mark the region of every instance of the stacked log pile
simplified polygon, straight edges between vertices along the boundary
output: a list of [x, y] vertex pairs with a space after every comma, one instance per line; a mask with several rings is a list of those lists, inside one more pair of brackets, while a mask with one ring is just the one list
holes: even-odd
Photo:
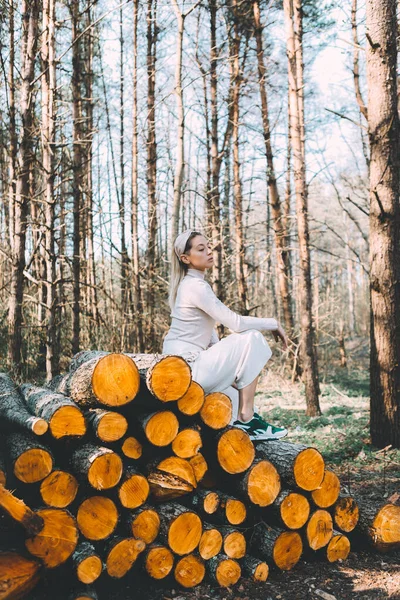
[[338, 477], [325, 467], [323, 456], [314, 448], [282, 441], [252, 442], [245, 432], [229, 425], [232, 414], [231, 400], [221, 392], [205, 395], [200, 385], [192, 380], [190, 367], [180, 356], [118, 354], [102, 352], [82, 352], [75, 356], [66, 375], [54, 379], [47, 388], [26, 384], [17, 387], [6, 374], [0, 374], [0, 411], [2, 432], [0, 458], [0, 599], [19, 598], [30, 592], [41, 576], [61, 566], [67, 573], [72, 598], [99, 598], [103, 578], [119, 579], [131, 572], [159, 580], [170, 577], [187, 589], [196, 586], [206, 578], [223, 587], [235, 584], [243, 576], [263, 583], [272, 569], [291, 570], [303, 556], [321, 557], [331, 562], [345, 559], [349, 554], [352, 535], [361, 535], [381, 552], [400, 547], [400, 507], [389, 503], [379, 507], [359, 503], [352, 497], [341, 494]]

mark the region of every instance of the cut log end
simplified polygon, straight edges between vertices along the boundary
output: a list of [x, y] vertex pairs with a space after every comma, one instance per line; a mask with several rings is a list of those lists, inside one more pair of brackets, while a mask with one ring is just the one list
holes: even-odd
[[[239, 580], [241, 575], [241, 567], [237, 561], [227, 558], [226, 558], [219, 561], [217, 566], [215, 570], [215, 578], [218, 584], [223, 587], [229, 587], [236, 584]], [[219, 558], [217, 556], [216, 560]]]
[[282, 521], [288, 529], [299, 529], [305, 525], [309, 517], [310, 511], [310, 504], [307, 498], [303, 495], [295, 492], [291, 492], [282, 500], [280, 507], [280, 513]]
[[217, 457], [220, 465], [228, 474], [236, 474], [241, 473], [248, 469], [254, 460], [255, 452], [254, 446], [247, 433], [238, 428], [231, 428], [219, 437], [217, 449]]
[[349, 554], [351, 545], [349, 539], [345, 535], [339, 534], [335, 534], [328, 543], [326, 551], [327, 560], [332, 563], [341, 560], [346, 560]]
[[135, 459], [135, 460], [139, 459], [142, 455], [142, 446], [140, 442], [133, 436], [128, 436], [123, 442], [121, 448], [122, 453], [128, 458]]
[[177, 405], [180, 412], [188, 416], [192, 416], [198, 413], [201, 409], [204, 403], [205, 397], [204, 391], [202, 387], [196, 382], [192, 380], [192, 381], [187, 392], [178, 400]]
[[148, 379], [148, 385], [152, 393], [162, 402], [177, 401], [185, 395], [189, 388], [191, 381], [191, 370], [189, 365], [182, 357], [176, 356], [167, 356], [158, 361], [151, 370]]
[[184, 458], [191, 458], [196, 455], [202, 446], [202, 440], [199, 431], [193, 428], [187, 428], [179, 432], [175, 438], [172, 443], [172, 449], [175, 454], [179, 457]]
[[246, 540], [244, 536], [240, 531], [234, 531], [226, 536], [223, 541], [223, 548], [224, 552], [229, 558], [236, 559], [240, 559], [244, 557], [246, 553]]
[[211, 528], [205, 531], [204, 531], [201, 537], [199, 545], [199, 551], [200, 555], [204, 560], [208, 560], [216, 556], [221, 550], [223, 542], [223, 537], [219, 530], [215, 528]]
[[143, 540], [147, 544], [151, 544], [156, 538], [158, 534], [160, 526], [160, 518], [157, 512], [152, 509], [145, 509], [139, 513], [136, 517], [132, 519], [131, 523], [132, 535], [137, 538]]
[[127, 419], [122, 415], [115, 412], [107, 411], [101, 419], [97, 429], [97, 435], [100, 440], [107, 443], [111, 443], [120, 440], [126, 433], [128, 426]]
[[319, 451], [314, 448], [306, 448], [299, 453], [295, 459], [294, 463], [293, 472], [296, 483], [300, 488], [309, 491], [315, 490], [321, 486], [325, 472], [325, 465], [324, 460]]
[[190, 555], [182, 558], [177, 562], [174, 572], [176, 581], [185, 588], [192, 588], [199, 584], [203, 581], [205, 574], [205, 567], [203, 561], [198, 556]]
[[320, 487], [312, 492], [312, 498], [315, 504], [320, 508], [327, 508], [333, 505], [337, 500], [339, 496], [340, 488], [340, 482], [336, 474], [329, 470], [326, 470], [323, 480]]
[[71, 474], [67, 472], [59, 470], [55, 470], [48, 475], [41, 483], [40, 488], [40, 492], [43, 502], [48, 506], [56, 508], [65, 508], [71, 504], [75, 498], [78, 490], [78, 483], [75, 477]]
[[79, 529], [84, 537], [90, 540], [98, 541], [108, 538], [115, 530], [118, 520], [118, 511], [113, 501], [106, 497], [98, 496], [94, 496], [84, 500], [77, 510], [77, 521]]
[[38, 436], [44, 435], [48, 430], [48, 424], [44, 419], [40, 418], [33, 418], [32, 421], [31, 425], [31, 429], [34, 434]]
[[82, 437], [86, 432], [86, 424], [84, 416], [78, 407], [70, 406], [62, 406], [53, 415], [50, 422], [50, 432], [55, 439], [60, 439], [66, 437]]
[[81, 561], [77, 568], [77, 577], [80, 582], [86, 584], [90, 584], [96, 581], [100, 576], [102, 572], [102, 562], [99, 556], [96, 555], [88, 556], [88, 557]]
[[95, 458], [90, 467], [88, 473], [88, 480], [92, 487], [98, 490], [109, 489], [115, 487], [120, 481], [122, 474], [122, 469], [123, 467], [121, 458], [115, 452], [107, 452]]
[[205, 425], [215, 430], [223, 429], [225, 427], [230, 423], [232, 416], [232, 404], [230, 399], [226, 394], [219, 392], [215, 392], [206, 395], [205, 398], [204, 403], [200, 411], [200, 416]]
[[273, 559], [276, 565], [282, 570], [291, 570], [298, 562], [302, 554], [303, 548], [301, 537], [298, 532], [283, 532], [276, 540], [273, 550]]
[[392, 504], [385, 504], [379, 511], [372, 524], [371, 531], [373, 537], [374, 545], [379, 549], [384, 551], [396, 547], [400, 544], [400, 506]]
[[170, 411], [160, 411], [151, 416], [145, 427], [145, 433], [148, 440], [155, 446], [162, 447], [169, 445], [175, 438], [178, 432], [179, 424], [177, 417]]
[[163, 460], [157, 465], [157, 469], [160, 471], [177, 476], [182, 480], [187, 482], [191, 487], [192, 489], [197, 487], [197, 483], [192, 467], [190, 463], [184, 459], [178, 457], [169, 457]]
[[150, 485], [150, 488], [153, 499], [158, 502], [162, 502], [183, 496], [193, 491], [193, 486], [185, 480], [178, 476], [171, 473], [167, 473], [159, 470], [154, 470], [148, 476], [148, 481]]
[[334, 520], [337, 527], [343, 532], [348, 533], [354, 530], [358, 522], [359, 518], [359, 509], [356, 501], [352, 497], [348, 496], [344, 496], [339, 499], [335, 506], [334, 511]]
[[157, 580], [163, 579], [169, 575], [173, 567], [174, 561], [174, 557], [171, 551], [167, 548], [163, 546], [156, 546], [149, 549], [146, 555], [145, 562], [145, 569], [149, 576]]
[[310, 549], [317, 550], [327, 545], [331, 539], [333, 534], [333, 523], [331, 515], [325, 510], [321, 509], [314, 512], [311, 516], [307, 524], [306, 531], [307, 539]]
[[118, 495], [122, 506], [129, 509], [134, 509], [144, 504], [148, 497], [150, 491], [150, 487], [146, 477], [137, 473], [129, 475], [119, 488]]
[[32, 448], [24, 452], [19, 456], [14, 464], [14, 474], [19, 480], [25, 483], [35, 483], [40, 481], [49, 475], [53, 466], [53, 460], [49, 452], [45, 450], [37, 448]]
[[119, 579], [126, 575], [126, 574], [132, 567], [138, 556], [145, 548], [145, 543], [141, 540], [133, 538], [126, 538], [128, 539], [123, 539], [114, 544], [107, 556], [106, 561], [106, 566], [107, 572], [111, 577]]
[[238, 525], [242, 524], [245, 520], [247, 516], [247, 510], [245, 505], [242, 501], [230, 498], [226, 502], [225, 508], [225, 512], [226, 518], [229, 523], [233, 525]]
[[53, 568], [63, 564], [72, 554], [76, 547], [78, 539], [78, 532], [74, 518], [65, 510], [48, 508], [40, 510], [36, 513], [44, 520], [44, 527], [37, 535], [32, 538], [27, 539], [25, 543], [28, 551], [33, 555], [41, 559], [46, 567]]
[[211, 515], [215, 513], [219, 507], [220, 501], [219, 495], [215, 492], [210, 492], [205, 495], [203, 502], [203, 508], [206, 513]]
[[269, 574], [269, 567], [267, 563], [260, 559], [254, 557], [250, 555], [246, 555], [242, 562], [243, 574], [255, 581], [265, 582], [268, 578]]
[[202, 533], [202, 522], [199, 516], [195, 513], [191, 511], [187, 511], [175, 518], [171, 524], [168, 531], [168, 544], [173, 552], [179, 555], [189, 554], [195, 550], [199, 544]]
[[0, 598], [7, 600], [10, 599], [28, 597], [27, 595], [35, 586], [39, 580], [42, 570], [41, 565], [38, 561], [26, 558], [14, 552], [5, 552], [0, 554]]
[[139, 372], [133, 360], [126, 355], [113, 353], [102, 357], [95, 366], [92, 376], [92, 386], [93, 392], [100, 403], [106, 406], [115, 407], [122, 406], [131, 402], [136, 396], [139, 390], [140, 384], [140, 377]]
[[281, 486], [279, 474], [273, 464], [267, 460], [260, 460], [250, 471], [247, 482], [247, 490], [249, 498], [253, 504], [263, 507], [265, 507], [273, 503], [279, 493]]
[[208, 469], [208, 465], [204, 457], [200, 452], [188, 460], [193, 470], [197, 484], [198, 483], [203, 480], [203, 479], [206, 474]]

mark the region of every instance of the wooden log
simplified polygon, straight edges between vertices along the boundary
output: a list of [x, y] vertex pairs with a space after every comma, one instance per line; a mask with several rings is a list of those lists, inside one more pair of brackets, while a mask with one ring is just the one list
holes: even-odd
[[149, 442], [155, 446], [162, 447], [169, 445], [175, 438], [179, 429], [179, 423], [177, 418], [172, 411], [163, 410], [151, 414], [138, 417], [138, 420], [146, 438]]
[[340, 482], [336, 474], [329, 470], [325, 470], [324, 478], [319, 488], [311, 492], [311, 496], [314, 503], [317, 507], [322, 508], [327, 508], [335, 504], [338, 499], [340, 491]]
[[201, 385], [196, 382], [192, 380], [189, 387], [187, 391], [177, 402], [177, 406], [179, 411], [183, 414], [187, 416], [192, 416], [198, 414], [203, 406], [205, 398], [204, 390]]
[[208, 470], [208, 465], [206, 460], [202, 454], [199, 451], [196, 455], [189, 459], [189, 462], [193, 470], [197, 484], [198, 483], [202, 482]]
[[313, 550], [318, 550], [328, 544], [332, 537], [333, 533], [333, 522], [330, 513], [323, 509], [319, 509], [312, 513], [306, 527], [306, 536], [309, 547]]
[[175, 475], [185, 481], [191, 486], [192, 490], [196, 488], [197, 483], [192, 467], [190, 463], [184, 459], [174, 456], [173, 456], [162, 459], [159, 463], [157, 459], [156, 469], [167, 474]]
[[144, 552], [144, 568], [146, 572], [152, 579], [159, 580], [163, 579], [169, 575], [172, 570], [174, 563], [174, 556], [170, 549], [165, 546], [158, 544], [152, 544], [147, 546]]
[[111, 443], [119, 440], [126, 434], [128, 427], [128, 421], [123, 415], [115, 411], [106, 410], [98, 408], [88, 409], [85, 414], [88, 424], [96, 437], [101, 441], [107, 443]]
[[291, 570], [297, 563], [302, 555], [303, 547], [301, 536], [297, 531], [286, 531], [277, 527], [272, 527], [264, 523], [260, 523], [253, 529], [250, 540], [250, 549], [253, 554], [266, 560], [269, 564], [273, 561], [278, 568], [282, 570]]
[[140, 458], [142, 455], [143, 450], [142, 445], [137, 438], [129, 434], [123, 441], [121, 445], [121, 451], [125, 457], [136, 460]]
[[73, 502], [77, 494], [78, 488], [78, 483], [75, 477], [69, 472], [61, 470], [54, 470], [44, 479], [42, 481], [40, 485], [40, 494], [43, 501], [47, 506], [58, 508], [66, 508]]
[[182, 555], [189, 554], [195, 550], [198, 546], [202, 535], [202, 522], [199, 516], [193, 511], [176, 503], [170, 502], [159, 506], [160, 524], [160, 530], [159, 534], [161, 542], [167, 545], [175, 554]]
[[59, 391], [66, 393], [81, 407], [92, 408], [101, 405], [109, 407], [120, 407], [130, 403], [136, 398], [140, 385], [140, 378], [138, 370], [133, 360], [126, 355], [115, 353], [107, 353], [94, 351], [82, 354], [71, 362], [69, 375], [59, 383]]
[[274, 522], [285, 528], [292, 530], [300, 529], [305, 525], [309, 518], [310, 512], [310, 504], [308, 500], [304, 495], [292, 490], [282, 490], [272, 505], [267, 508], [265, 514], [265, 519], [269, 522]]
[[202, 446], [202, 440], [198, 426], [193, 426], [181, 430], [172, 441], [172, 451], [179, 457], [186, 459], [194, 457], [198, 453]]
[[359, 509], [356, 500], [350, 496], [341, 496], [333, 507], [333, 517], [335, 526], [345, 533], [349, 533], [355, 529], [359, 519]]
[[56, 439], [60, 439], [66, 437], [82, 437], [86, 432], [86, 424], [84, 416], [78, 406], [69, 398], [57, 392], [44, 388], [38, 387], [32, 384], [22, 384], [20, 389], [28, 410], [34, 415], [44, 420], [48, 425], [52, 436]]
[[178, 498], [193, 491], [193, 486], [186, 480], [176, 475], [155, 469], [149, 473], [147, 478], [150, 485], [151, 494], [154, 501], [159, 502], [163, 502]]
[[243, 533], [230, 526], [220, 526], [219, 529], [223, 537], [223, 551], [229, 558], [236, 559], [240, 559], [244, 557], [246, 553], [247, 546], [245, 537]]
[[214, 430], [219, 430], [227, 427], [231, 420], [232, 416], [232, 404], [230, 398], [225, 394], [221, 392], [215, 392], [206, 395], [203, 405], [199, 413], [201, 419], [205, 425]]
[[370, 500], [364, 499], [357, 499], [357, 503], [359, 508], [359, 519], [355, 531], [363, 536], [374, 548], [383, 553], [395, 550], [400, 548], [400, 506], [394, 504], [386, 501], [378, 505]]
[[0, 600], [16, 600], [27, 596], [37, 584], [41, 576], [42, 570], [42, 565], [38, 561], [24, 557], [14, 552], [0, 552]]
[[124, 472], [123, 480], [118, 490], [118, 496], [121, 503], [124, 508], [135, 509], [144, 504], [149, 496], [150, 490], [150, 486], [146, 477], [132, 467], [128, 467]]
[[146, 545], [142, 540], [131, 537], [129, 538], [116, 538], [111, 541], [106, 556], [105, 561], [107, 573], [111, 577], [119, 579], [125, 576], [132, 567], [141, 552], [145, 549]]
[[80, 582], [86, 584], [93, 584], [100, 576], [103, 569], [103, 564], [93, 545], [83, 540], [77, 547], [72, 556], [72, 562], [75, 575]]
[[33, 435], [22, 433], [13, 433], [6, 437], [6, 444], [8, 455], [12, 465], [14, 475], [24, 483], [35, 483], [40, 481], [49, 475], [53, 467], [53, 458], [50, 450]]
[[0, 485], [6, 485], [6, 469], [4, 457], [2, 453], [0, 451]]
[[243, 559], [241, 563], [243, 575], [251, 579], [256, 582], [264, 582], [267, 580], [269, 573], [269, 567], [267, 563], [261, 559], [254, 557], [250, 555], [246, 555]]
[[11, 426], [15, 426], [38, 436], [44, 435], [48, 428], [48, 423], [43, 419], [33, 415], [27, 409], [22, 396], [17, 387], [6, 373], [0, 373], [0, 423], [8, 422]]
[[327, 546], [322, 549], [324, 556], [330, 563], [346, 560], [350, 552], [351, 546], [349, 538], [340, 532], [334, 531], [332, 537]]
[[203, 527], [203, 533], [200, 540], [199, 547], [199, 554], [203, 560], [208, 560], [212, 558], [221, 552], [223, 542], [223, 538], [221, 532], [210, 524], [204, 522]]
[[152, 507], [148, 505], [143, 505], [137, 509], [129, 512], [128, 519], [128, 528], [132, 536], [142, 540], [147, 544], [152, 544], [158, 535], [160, 527], [160, 518], [158, 512]]
[[224, 524], [227, 523], [231, 525], [239, 525], [243, 523], [246, 519], [247, 515], [247, 509], [245, 505], [242, 501], [238, 499], [223, 493], [220, 493], [220, 503], [217, 512], [216, 511], [217, 516], [221, 515], [222, 521]]
[[110, 537], [115, 530], [119, 519], [119, 514], [115, 504], [111, 499], [103, 496], [92, 496], [84, 500], [80, 505], [77, 511], [77, 521], [78, 527], [83, 536], [89, 540], [95, 541], [104, 540]]
[[222, 469], [229, 474], [237, 474], [242, 473], [248, 469], [254, 460], [255, 454], [255, 448], [248, 434], [239, 428], [233, 427], [228, 427], [223, 430], [218, 432], [216, 436], [217, 444], [217, 460]]
[[190, 501], [191, 505], [196, 512], [199, 512], [203, 515], [208, 516], [216, 513], [218, 509], [220, 502], [220, 495], [218, 492], [201, 489], [199, 489], [191, 496]]
[[277, 497], [281, 488], [281, 482], [280, 477], [276, 468], [269, 460], [261, 459], [256, 459], [245, 473], [230, 482], [234, 490], [242, 497], [256, 506], [265, 507], [271, 505]]
[[203, 581], [206, 572], [204, 563], [201, 557], [195, 554], [190, 554], [183, 557], [178, 560], [175, 566], [174, 573], [175, 580], [181, 585], [186, 588], [192, 588], [198, 585]]
[[257, 443], [257, 457], [260, 458], [270, 460], [276, 468], [281, 478], [287, 482], [289, 486], [296, 486], [307, 491], [313, 491], [320, 487], [324, 477], [325, 469], [324, 459], [317, 449], [303, 445], [274, 440]]
[[12, 492], [8, 490], [2, 485], [0, 485], [0, 507], [14, 520], [22, 525], [27, 532], [27, 533], [31, 535], [39, 533], [44, 526], [44, 521], [38, 514], [30, 509], [24, 502], [24, 501], [16, 497]]
[[78, 531], [74, 517], [66, 509], [56, 509], [48, 508], [39, 510], [37, 513], [44, 521], [44, 526], [42, 530], [32, 538], [28, 538], [25, 543], [27, 550], [34, 556], [41, 559], [44, 564], [47, 568], [54, 568], [64, 563], [74, 553], [78, 540]]
[[[145, 354], [127, 354], [132, 358], [138, 369], [143, 383], [145, 384], [152, 395], [162, 402], [169, 402], [176, 401], [183, 397], [188, 390], [192, 380], [190, 366], [182, 357], [173, 355]], [[141, 395], [144, 390], [144, 385], [141, 385]]]
[[229, 587], [236, 584], [239, 580], [241, 575], [241, 568], [238, 562], [223, 554], [219, 554], [218, 556], [212, 558], [206, 563], [208, 575], [213, 582], [219, 586], [224, 587]]
[[106, 490], [115, 487], [121, 479], [123, 466], [120, 456], [108, 448], [96, 446], [92, 444], [84, 444], [76, 449], [73, 454], [71, 460], [71, 465], [73, 472], [83, 479], [88, 481], [93, 488], [99, 490]]
[[99, 597], [96, 590], [92, 587], [85, 587], [81, 589], [73, 589], [68, 597], [68, 600], [99, 600]]

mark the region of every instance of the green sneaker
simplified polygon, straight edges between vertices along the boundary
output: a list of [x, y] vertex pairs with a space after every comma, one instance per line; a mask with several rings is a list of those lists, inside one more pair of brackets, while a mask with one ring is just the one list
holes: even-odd
[[235, 421], [233, 425], [241, 429], [247, 433], [252, 441], [263, 441], [267, 440], [280, 439], [286, 436], [288, 433], [287, 429], [281, 427], [277, 427], [265, 421], [258, 413], [255, 413], [251, 421], [247, 423], [243, 423], [240, 421]]

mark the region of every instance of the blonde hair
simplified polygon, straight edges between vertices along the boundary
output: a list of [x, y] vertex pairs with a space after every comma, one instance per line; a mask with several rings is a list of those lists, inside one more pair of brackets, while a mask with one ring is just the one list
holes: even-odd
[[[169, 287], [169, 304], [172, 312], [175, 304], [178, 288], [180, 283], [186, 274], [188, 269], [188, 266], [180, 260], [180, 255], [189, 252], [192, 246], [192, 239], [198, 235], [204, 235], [200, 232], [191, 230], [185, 244], [179, 244], [180, 239], [186, 240], [182, 233], [175, 239], [171, 254], [171, 273]], [[182, 232], [188, 234], [190, 231]]]

